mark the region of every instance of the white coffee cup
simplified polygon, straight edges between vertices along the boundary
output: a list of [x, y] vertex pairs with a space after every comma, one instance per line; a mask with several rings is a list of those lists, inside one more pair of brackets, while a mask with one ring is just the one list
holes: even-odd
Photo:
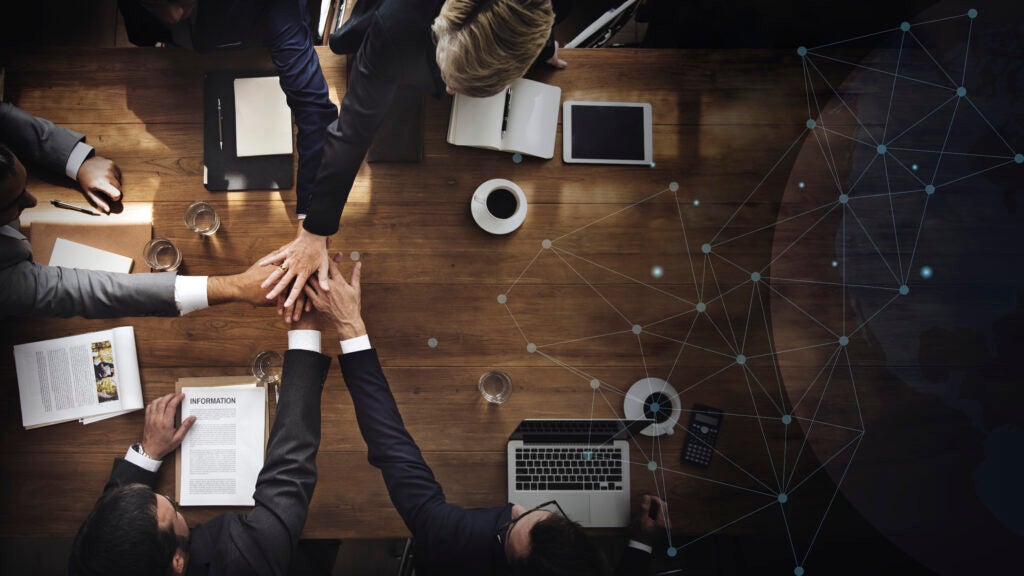
[[515, 183], [505, 179], [491, 179], [481, 184], [474, 193], [470, 202], [471, 212], [476, 223], [484, 230], [492, 234], [499, 235], [507, 234], [517, 229], [524, 222], [527, 212], [527, 202], [525, 194]]

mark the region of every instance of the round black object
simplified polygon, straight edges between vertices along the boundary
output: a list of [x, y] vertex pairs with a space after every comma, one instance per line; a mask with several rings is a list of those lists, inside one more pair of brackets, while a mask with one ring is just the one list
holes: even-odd
[[[643, 406], [645, 418], [652, 419], [659, 424], [666, 421], [671, 417], [672, 411], [672, 405], [670, 397], [661, 392], [656, 392], [647, 397], [644, 402]], [[657, 410], [653, 410], [655, 404], [657, 404]]]
[[489, 212], [494, 216], [501, 219], [506, 219], [512, 217], [515, 213], [518, 207], [518, 202], [514, 193], [508, 189], [502, 188], [497, 188], [488, 195], [486, 201], [486, 205]]

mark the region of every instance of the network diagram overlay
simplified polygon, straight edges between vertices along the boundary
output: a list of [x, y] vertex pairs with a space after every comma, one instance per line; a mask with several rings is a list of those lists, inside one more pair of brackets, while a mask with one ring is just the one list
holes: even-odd
[[[668, 531], [668, 556], [753, 515], [773, 514], [793, 556], [793, 574], [802, 576], [818, 536], [864, 437], [865, 421], [856, 386], [858, 362], [851, 348], [873, 320], [910, 295], [915, 283], [932, 278], [932, 267], [916, 259], [930, 200], [937, 194], [962, 194], [972, 178], [993, 170], [1020, 169], [1024, 157], [998, 132], [972, 95], [969, 55], [978, 11], [973, 11], [926, 22], [902, 22], [893, 28], [821, 46], [799, 48], [806, 98], [807, 117], [802, 131], [734, 212], [710, 227], [698, 192], [681, 190], [675, 181], [632, 204], [564, 234], [552, 233], [519, 276], [497, 297], [523, 338], [524, 353], [538, 355], [574, 374], [592, 394], [591, 419], [596, 406], [605, 405], [621, 419], [627, 389], [642, 378], [659, 378], [673, 385], [675, 397], [647, 407], [647, 416], [676, 417], [675, 433], [685, 435], [694, 398], [715, 400], [714, 385], [727, 379], [745, 384], [751, 402], [724, 406], [723, 429], [738, 425], [749, 432], [742, 451], [763, 448], [763, 461], [748, 462], [721, 444], [711, 447], [718, 466], [706, 469], [682, 465], [678, 451], [662, 451], [662, 437], [631, 439], [631, 474], [649, 474], [671, 520], [675, 502], [669, 496], [666, 479], [676, 475], [721, 494], [734, 494], [743, 505], [732, 520], [687, 541], [676, 541]], [[516, 316], [531, 304], [519, 281], [540, 263], [549, 271], [553, 261], [563, 277], [575, 278], [595, 308], [582, 311], [605, 320], [579, 323], [596, 329], [592, 333], [538, 334]], [[674, 225], [676, 247], [658, 247], [660, 262], [639, 268], [601, 259], [600, 246], [609, 226], [636, 226], [633, 233], [642, 236], [646, 226]], [[736, 223], [763, 198], [783, 196], [766, 185], [778, 167], [802, 148], [816, 160], [797, 164], [787, 183], [800, 202], [784, 202], [771, 224], [745, 227]], [[817, 522], [799, 540], [790, 527], [804, 485], [829, 465], [840, 467], [834, 494], [811, 510]], [[636, 353], [635, 369], [603, 374], [586, 362], [588, 346], [597, 358], [603, 349]], [[816, 363], [794, 392], [785, 390], [778, 366], [783, 359], [810, 352]], [[775, 234], [771, 255], [755, 262], [736, 248], [759, 234]], [[829, 259], [795, 267], [781, 264], [830, 251], [800, 244], [823, 233], [834, 241]], [[776, 349], [771, 324], [785, 317], [802, 341], [786, 349]], [[831, 455], [818, 454], [822, 464], [808, 467], [808, 440], [820, 432], [835, 440]], [[959, 32], [944, 45], [927, 45], [925, 30], [938, 24]], [[672, 273], [688, 283], [681, 294], [653, 281]], [[841, 390], [847, 410], [829, 411], [829, 387]], [[866, 57], [849, 60], [850, 49], [867, 41], [878, 48]], [[779, 269], [808, 271], [797, 278], [776, 274]], [[789, 313], [769, 314], [769, 299]], [[655, 366], [654, 355], [670, 359], [668, 365]], [[609, 278], [632, 289], [609, 288]], [[839, 78], [824, 71], [846, 67]]]

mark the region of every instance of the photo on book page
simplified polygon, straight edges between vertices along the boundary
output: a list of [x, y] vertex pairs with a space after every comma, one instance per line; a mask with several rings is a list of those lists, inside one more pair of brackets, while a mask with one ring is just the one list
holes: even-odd
[[108, 339], [107, 341], [95, 342], [91, 344], [93, 366], [95, 376], [97, 396], [99, 403], [118, 400], [118, 390], [112, 344]]

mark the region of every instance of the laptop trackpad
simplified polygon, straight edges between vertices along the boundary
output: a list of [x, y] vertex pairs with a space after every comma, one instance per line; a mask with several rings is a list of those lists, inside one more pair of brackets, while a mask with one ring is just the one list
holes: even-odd
[[581, 523], [585, 526], [590, 524], [590, 495], [586, 494], [566, 493], [555, 493], [556, 499], [570, 520]]

